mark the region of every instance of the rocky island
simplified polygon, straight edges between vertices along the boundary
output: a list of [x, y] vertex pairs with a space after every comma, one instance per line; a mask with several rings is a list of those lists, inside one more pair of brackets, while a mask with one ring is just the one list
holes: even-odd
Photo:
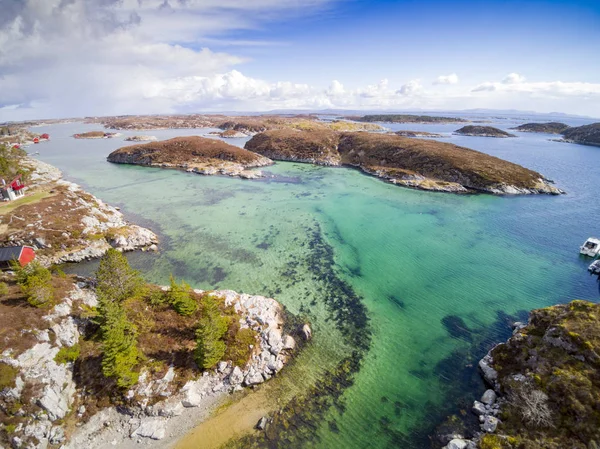
[[471, 192], [483, 192], [495, 194], [533, 194], [538, 193], [561, 194], [561, 190], [553, 186], [540, 174], [510, 162], [463, 147], [437, 141], [402, 137], [391, 134], [381, 134], [361, 132], [344, 133], [276, 130], [256, 135], [246, 144], [245, 148], [263, 155], [268, 155], [271, 159], [302, 161], [324, 165], [340, 165], [353, 166], [375, 176], [385, 179], [394, 184], [426, 190], [466, 193]]
[[586, 125], [578, 127], [573, 127], [566, 130], [562, 132], [564, 138], [563, 140], [570, 143], [576, 143], [580, 144], [596, 146], [600, 146], [600, 123], [593, 123], [595, 124]]
[[528, 323], [515, 323], [513, 335], [507, 342], [496, 346], [480, 361], [479, 366], [486, 381], [491, 388], [473, 406], [472, 412], [479, 417], [481, 428], [469, 442], [460, 435], [447, 445], [446, 449], [469, 448], [492, 449], [595, 449], [600, 447], [600, 371], [600, 305], [585, 301], [574, 301], [570, 303], [531, 311]]
[[396, 131], [395, 134], [402, 137], [409, 137], [418, 138], [422, 137], [433, 138], [440, 138], [445, 137], [444, 135], [436, 133], [432, 133], [424, 131], [399, 130], [401, 131]]
[[522, 132], [542, 133], [551, 134], [561, 134], [570, 127], [564, 123], [556, 122], [548, 122], [546, 123], [529, 123], [523, 124], [511, 129]]
[[490, 137], [497, 138], [503, 138], [516, 137], [516, 136], [507, 132], [494, 127], [488, 126], [482, 126], [468, 125], [470, 126], [465, 126], [455, 131], [455, 134], [466, 136]]
[[113, 138], [119, 136], [119, 134], [117, 133], [109, 133], [102, 131], [90, 131], [88, 132], [87, 132], [75, 134], [72, 136], [77, 139], [96, 139]]
[[179, 137], [163, 141], [129, 146], [113, 151], [107, 158], [108, 162], [181, 169], [198, 174], [220, 174], [250, 178], [260, 177], [260, 173], [250, 171], [247, 169], [271, 165], [272, 161], [265, 157], [215, 139], [193, 136], [188, 137]]
[[151, 136], [140, 135], [136, 136], [130, 136], [124, 139], [126, 141], [140, 142], [149, 141], [155, 141], [159, 140], [154, 136]]
[[463, 123], [469, 121], [464, 119], [455, 117], [432, 116], [422, 115], [398, 114], [381, 114], [377, 115], [367, 115], [360, 117], [355, 116], [345, 117], [354, 121], [366, 122], [400, 123], [436, 124], [447, 123]]

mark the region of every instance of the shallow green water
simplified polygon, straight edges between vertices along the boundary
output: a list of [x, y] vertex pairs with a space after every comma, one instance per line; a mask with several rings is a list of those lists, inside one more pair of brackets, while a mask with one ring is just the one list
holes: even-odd
[[[175, 171], [115, 165], [103, 161], [110, 151], [125, 144], [120, 140], [75, 141], [67, 136], [91, 127], [73, 124], [42, 128], [52, 135], [52, 141], [35, 147], [41, 158], [55, 165], [108, 203], [121, 206], [134, 220], [148, 220], [148, 225], [161, 233], [163, 241], [159, 254], [134, 254], [129, 257], [152, 282], [166, 283], [171, 272], [201, 289], [225, 288], [275, 297], [293, 313], [307, 317], [313, 323], [315, 338], [289, 373], [300, 389], [319, 379], [324, 368], [331, 368], [350, 352], [349, 342], [368, 341], [369, 348], [360, 351], [362, 366], [354, 376], [354, 385], [344, 391], [344, 412], [332, 407], [319, 421], [313, 438], [302, 445], [321, 447], [427, 447], [426, 435], [447, 410], [455, 408], [460, 396], [471, 402], [483, 387], [474, 366], [483, 352], [510, 333], [505, 316], [575, 298], [598, 300], [598, 285], [584, 272], [588, 261], [578, 257], [578, 247], [587, 236], [600, 232], [597, 220], [600, 210], [592, 190], [600, 177], [600, 148], [553, 143], [535, 134], [510, 140], [455, 137], [450, 141], [507, 158], [545, 173], [570, 193], [560, 197], [505, 198], [435, 194], [403, 189], [347, 169], [280, 163], [267, 169], [275, 177], [264, 182], [217, 177], [204, 177]], [[334, 320], [330, 301], [343, 296], [346, 284], [360, 298], [369, 319], [367, 328], [353, 329], [363, 315], [350, 303], [340, 319]], [[160, 137], [194, 134], [198, 131], [171, 130], [151, 132]], [[332, 250], [334, 265], [329, 264], [324, 248]]]

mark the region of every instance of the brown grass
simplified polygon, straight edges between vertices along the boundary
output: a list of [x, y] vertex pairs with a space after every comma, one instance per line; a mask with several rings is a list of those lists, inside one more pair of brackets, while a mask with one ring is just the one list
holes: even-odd
[[201, 163], [209, 159], [215, 159], [243, 164], [252, 164], [258, 160], [259, 156], [251, 152], [229, 144], [219, 140], [195, 136], [179, 137], [159, 142], [152, 142], [124, 147], [114, 151], [108, 157], [109, 162], [120, 162], [123, 158], [133, 161], [128, 163], [143, 165], [168, 164], [180, 165], [188, 163]]
[[457, 182], [463, 186], [476, 189], [499, 183], [506, 183], [521, 187], [532, 187], [541, 175], [518, 165], [468, 148], [431, 140], [408, 138], [386, 134], [385, 135], [359, 132], [342, 134], [339, 147], [343, 163], [371, 167], [379, 166], [409, 170], [430, 178], [451, 182]]
[[90, 132], [79, 133], [74, 135], [75, 138], [100, 138], [104, 137], [105, 133], [102, 131], [88, 131]]
[[278, 129], [264, 132], [255, 136], [245, 144], [245, 148], [254, 152], [273, 159], [284, 160], [302, 160], [331, 165], [331, 161], [335, 161], [335, 165], [339, 164], [340, 157], [337, 150], [338, 138], [338, 134], [327, 129], [323, 129], [306, 131], [301, 131], [293, 129]]

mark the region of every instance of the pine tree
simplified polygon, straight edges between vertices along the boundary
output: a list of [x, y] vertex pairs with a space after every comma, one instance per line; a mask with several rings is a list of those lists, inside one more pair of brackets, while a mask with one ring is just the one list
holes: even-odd
[[198, 307], [197, 303], [191, 295], [191, 287], [183, 281], [178, 285], [173, 275], [171, 275], [170, 282], [170, 289], [168, 293], [168, 300], [176, 311], [181, 315], [188, 316], [194, 313]]
[[52, 285], [52, 276], [49, 270], [36, 261], [31, 262], [26, 267], [21, 267], [19, 263], [15, 261], [11, 264], [11, 268], [16, 272], [16, 282], [20, 285], [23, 292], [26, 296], [29, 303], [34, 306], [41, 307], [50, 304], [54, 297], [54, 289]]
[[228, 321], [226, 317], [222, 316], [216, 301], [212, 296], [206, 295], [202, 301], [202, 316], [199, 322], [199, 326], [196, 332], [197, 344], [195, 355], [196, 361], [199, 366], [205, 369], [211, 368], [219, 362], [225, 354], [226, 346], [222, 338], [228, 330]]
[[129, 298], [137, 296], [143, 293], [145, 284], [139, 272], [131, 268], [125, 256], [120, 252], [111, 248], [107, 252], [102, 258], [96, 274], [97, 282], [96, 290], [104, 295], [106, 299], [113, 301], [121, 302]]
[[105, 314], [102, 327], [102, 347], [103, 351], [102, 366], [103, 376], [115, 378], [119, 387], [127, 388], [137, 383], [139, 375], [134, 369], [137, 363], [139, 352], [137, 345], [137, 328], [128, 319], [125, 311], [121, 304], [109, 301], [105, 301], [104, 314]]

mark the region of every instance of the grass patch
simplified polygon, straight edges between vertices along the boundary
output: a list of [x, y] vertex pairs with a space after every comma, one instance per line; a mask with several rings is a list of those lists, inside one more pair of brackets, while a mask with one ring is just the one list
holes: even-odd
[[53, 195], [48, 191], [39, 191], [6, 203], [0, 203], [0, 215], [5, 215], [15, 210], [20, 207], [26, 205], [33, 204]]
[[16, 384], [15, 383], [18, 372], [18, 369], [4, 363], [0, 363], [0, 391], [6, 388], [14, 388]]
[[54, 359], [56, 363], [61, 364], [71, 363], [76, 361], [80, 354], [80, 344], [76, 344], [71, 347], [62, 347], [56, 355]]

